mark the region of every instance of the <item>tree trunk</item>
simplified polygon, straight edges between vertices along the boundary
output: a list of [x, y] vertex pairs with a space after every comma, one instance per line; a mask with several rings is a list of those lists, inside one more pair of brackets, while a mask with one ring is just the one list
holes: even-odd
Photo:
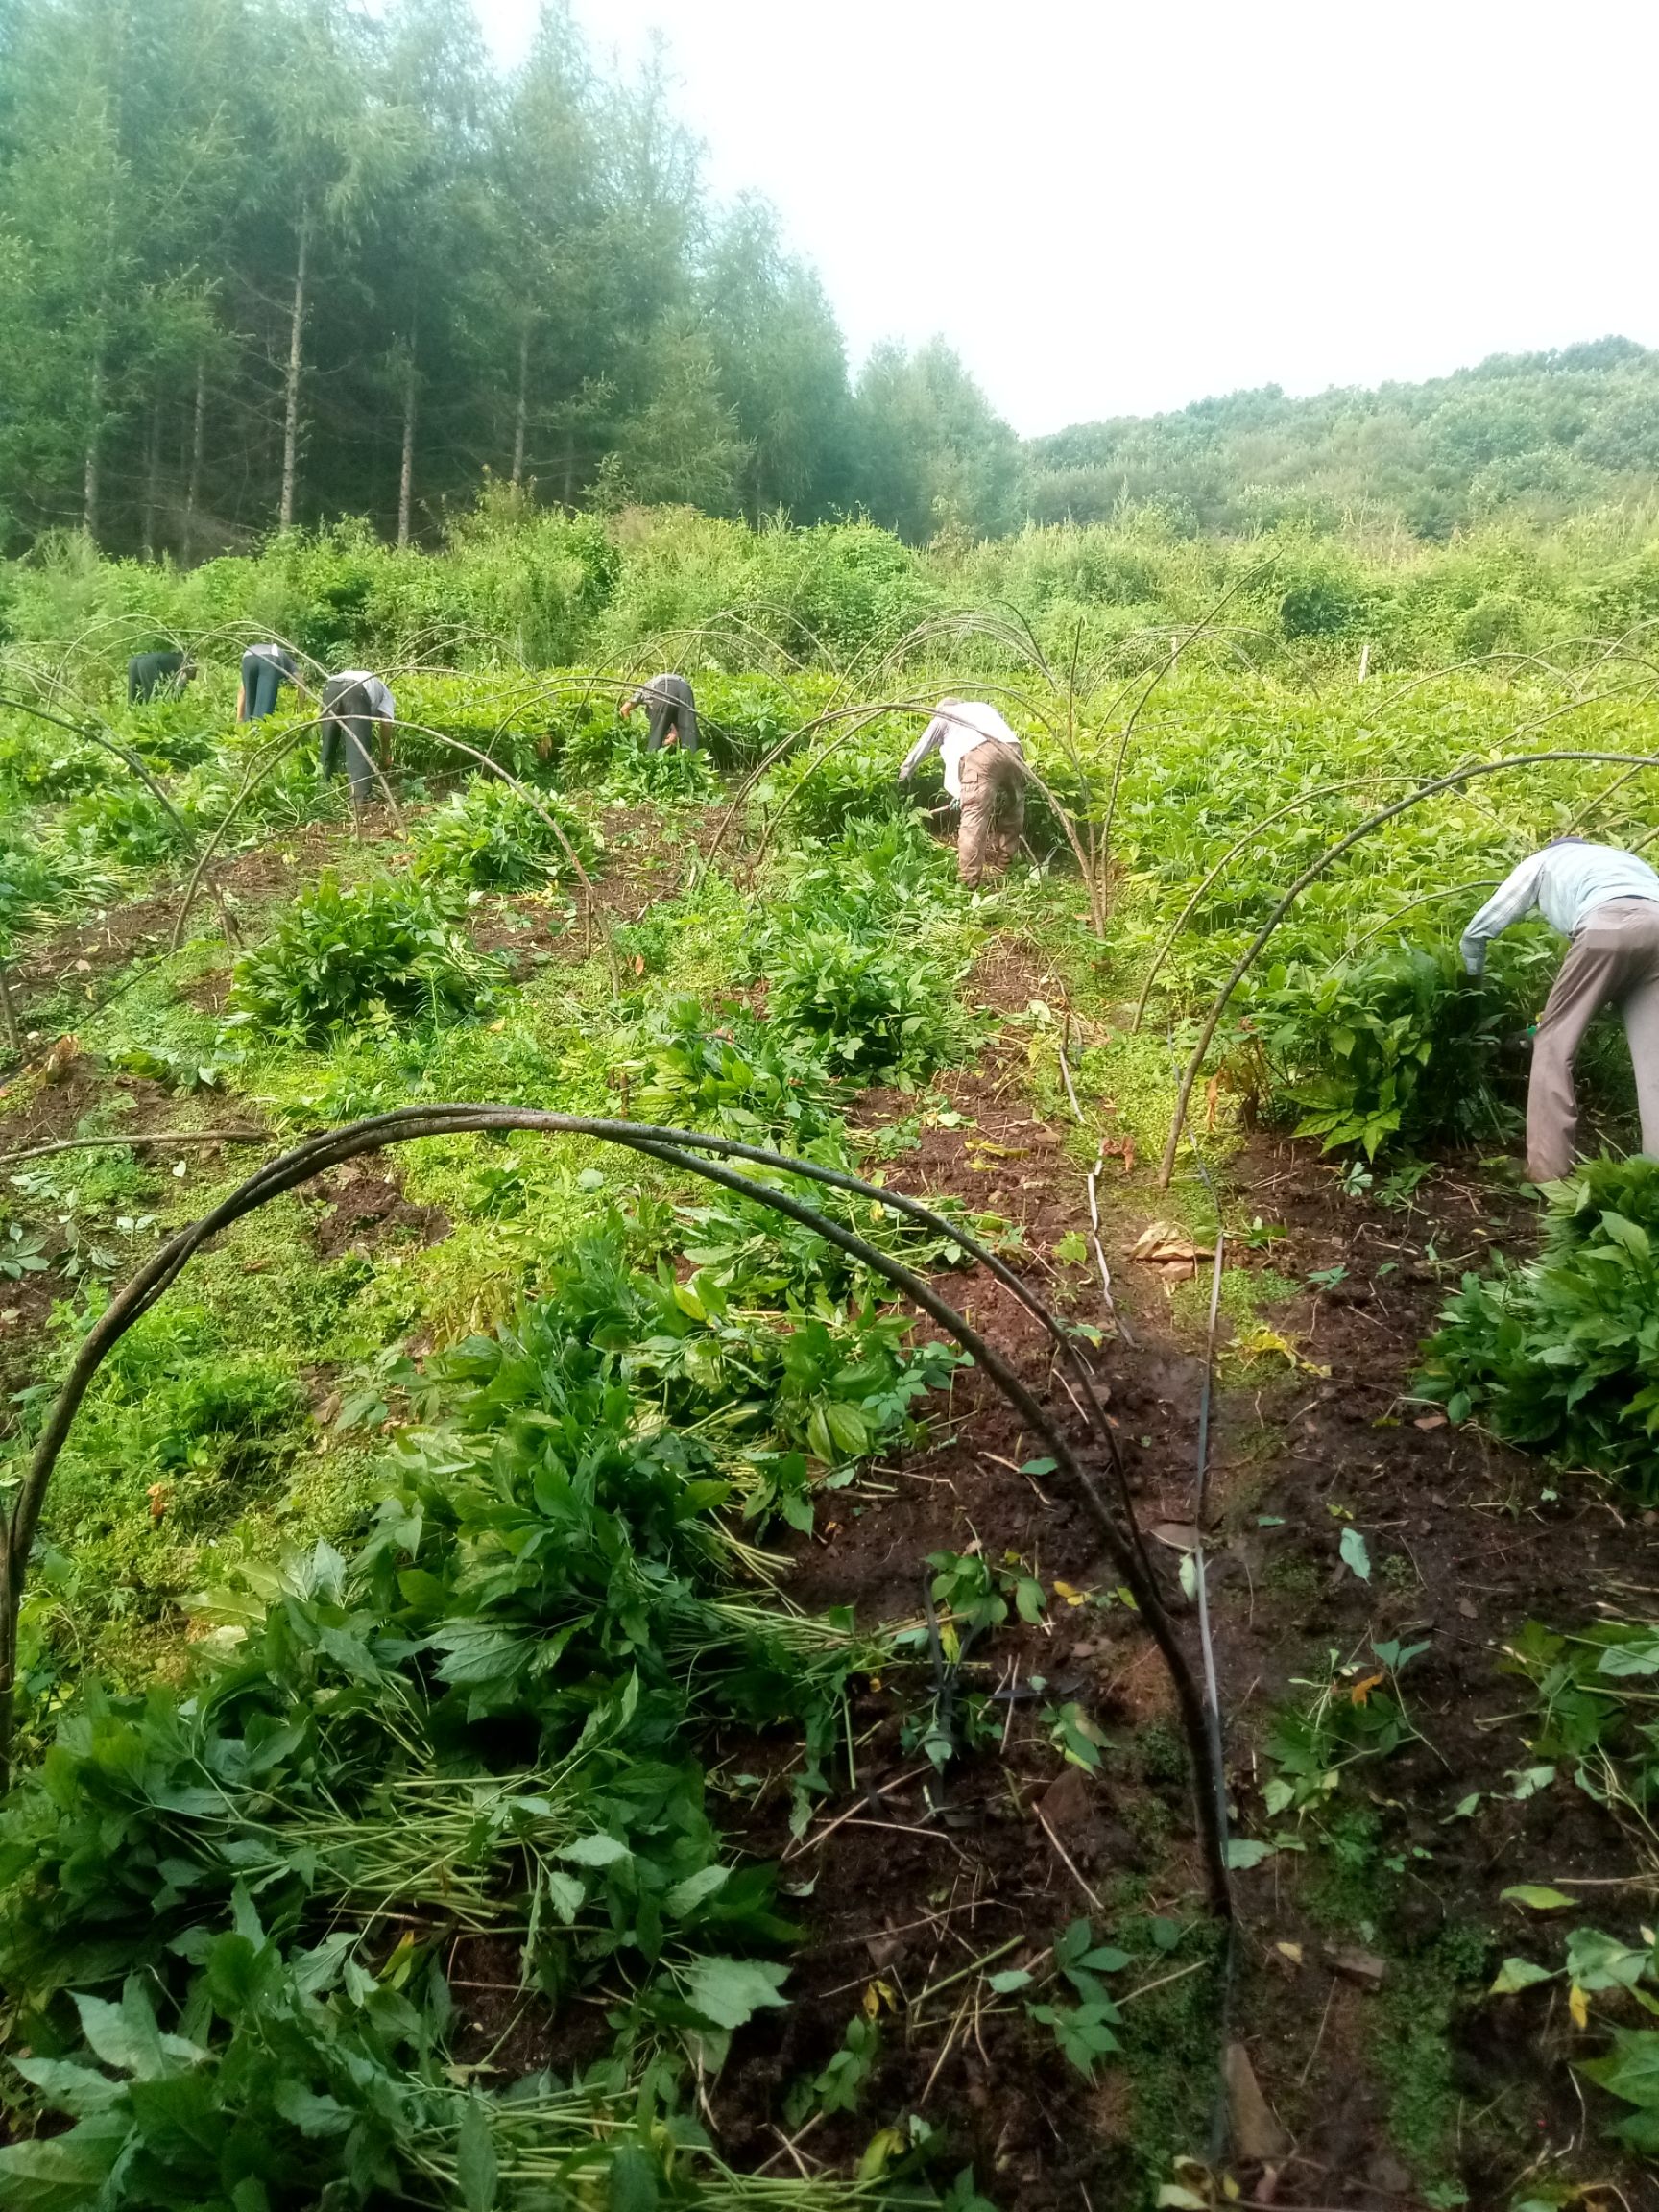
[[100, 452], [104, 400], [104, 361], [101, 346], [93, 359], [90, 374], [90, 419], [84, 457], [83, 527], [89, 538], [96, 538], [99, 520], [100, 484]]
[[530, 325], [527, 318], [521, 326], [518, 364], [518, 379], [511, 482], [516, 489], [522, 484], [526, 438]]
[[417, 402], [417, 334], [412, 326], [405, 367], [404, 402], [397, 542], [401, 549], [408, 546], [410, 535]]
[[289, 356], [285, 379], [284, 437], [278, 527], [285, 531], [293, 526], [296, 489], [300, 387], [302, 360], [302, 340], [309, 237], [309, 211], [302, 209], [300, 220], [291, 319]]
[[157, 398], [153, 405], [146, 443], [144, 497], [142, 516], [142, 555], [145, 561], [155, 561], [156, 548], [156, 524], [159, 492], [160, 453], [160, 402]]
[[204, 360], [199, 358], [196, 380], [191, 449], [182, 537], [181, 559], [186, 566], [191, 561], [204, 459], [206, 392]]
[[573, 507], [575, 464], [574, 455], [574, 432], [573, 421], [567, 420], [565, 444], [563, 498], [565, 508]]

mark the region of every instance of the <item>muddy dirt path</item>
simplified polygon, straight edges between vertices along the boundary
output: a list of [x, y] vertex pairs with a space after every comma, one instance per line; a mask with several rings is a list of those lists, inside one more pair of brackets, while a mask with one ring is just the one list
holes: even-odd
[[[1267, 2107], [1236, 2158], [1246, 2184], [1283, 2205], [1506, 2207], [1526, 2173], [1613, 2175], [1630, 2206], [1659, 2206], [1659, 2188], [1599, 2141], [1569, 2062], [1589, 2049], [1548, 1991], [1486, 2000], [1494, 1964], [1531, 1934], [1499, 1892], [1515, 1882], [1607, 1884], [1630, 1872], [1630, 1847], [1606, 1815], [1571, 1787], [1517, 1795], [1526, 1755], [1527, 1688], [1503, 1670], [1503, 1647], [1530, 1618], [1560, 1627], [1647, 1602], [1659, 1582], [1655, 1519], [1520, 1457], [1409, 1397], [1418, 1350], [1460, 1267], [1530, 1243], [1531, 1212], [1471, 1163], [1445, 1163], [1405, 1210], [1354, 1199], [1309, 1147], [1256, 1140], [1224, 1176], [1226, 1216], [1284, 1230], [1261, 1250], [1235, 1247], [1230, 1264], [1278, 1279], [1262, 1349], [1242, 1358], [1223, 1323], [1204, 1537], [1236, 1835], [1298, 1841], [1235, 1876], [1238, 1940], [1228, 1995], [1204, 1926], [1183, 1756], [1163, 1669], [1127, 1610], [1057, 1599], [1040, 1626], [1008, 1625], [962, 1675], [960, 1699], [986, 1696], [990, 1742], [933, 1774], [879, 1694], [865, 1700], [856, 1786], [824, 1807], [801, 1850], [787, 1834], [781, 1791], [760, 1800], [748, 1840], [812, 1875], [791, 2011], [724, 2080], [715, 2104], [727, 2140], [773, 2172], [856, 2155], [862, 2122], [833, 2116], [800, 2142], [781, 2112], [786, 2084], [827, 2062], [860, 2007], [885, 2027], [867, 2110], [916, 2109], [948, 2128], [998, 2201], [1034, 2208], [1149, 2201], [1162, 2162], [1210, 2139], [1222, 2042], [1241, 2043]], [[853, 1604], [863, 1621], [919, 1620], [927, 1553], [948, 1551], [1019, 1560], [1053, 1591], [1104, 1592], [1114, 1580], [1089, 1516], [1027, 1465], [1035, 1446], [998, 1397], [959, 1375], [940, 1441], [830, 1512], [799, 1560], [791, 1593], [807, 1605]], [[1082, 1172], [1025, 1093], [1023, 1057], [1005, 1051], [946, 1085], [962, 1123], [931, 1129], [889, 1169], [897, 1187], [1000, 1211], [1022, 1225], [1037, 1287], [1088, 1320], [1103, 1319], [1090, 1275], [1058, 1260], [1060, 1239], [1088, 1227]], [[1179, 1541], [1193, 1510], [1203, 1342], [1172, 1299], [1208, 1263], [1154, 1269], [1126, 1258], [1161, 1195], [1139, 1174], [1113, 1186], [1105, 1236], [1119, 1305], [1136, 1337], [1100, 1353], [1142, 1526]], [[1189, 1924], [1166, 1967], [1138, 1956], [1118, 1983], [1127, 2062], [1084, 2082], [1017, 1999], [995, 2003], [972, 1965], [1030, 1962], [1078, 1914], [1129, 1947], [1149, 1919]], [[1276, 1718], [1351, 1662], [1336, 1694], [1353, 1696], [1389, 1643], [1423, 1647], [1400, 1676], [1415, 1735], [1347, 1778], [1316, 1818], [1270, 1817], [1262, 1804]], [[1076, 1433], [1041, 1334], [1014, 1299], [977, 1272], [940, 1281]], [[1066, 1696], [1081, 1701], [1107, 1740], [1096, 1774], [1061, 1762], [1044, 1718]], [[1366, 1538], [1368, 1581], [1340, 1556], [1346, 1528]], [[866, 1096], [870, 1124], [910, 1103]]]

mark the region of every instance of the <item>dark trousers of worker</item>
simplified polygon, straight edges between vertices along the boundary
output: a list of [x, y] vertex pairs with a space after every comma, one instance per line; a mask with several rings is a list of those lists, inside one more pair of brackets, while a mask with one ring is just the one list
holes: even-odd
[[275, 710], [282, 685], [287, 681], [285, 674], [270, 658], [251, 650], [243, 656], [241, 673], [244, 701], [242, 719], [248, 721], [263, 719]]
[[1615, 1003], [1621, 1010], [1636, 1078], [1643, 1153], [1659, 1159], [1659, 901], [1622, 898], [1595, 906], [1575, 936], [1535, 1031], [1527, 1107], [1527, 1170], [1531, 1181], [1542, 1183], [1567, 1176], [1574, 1161], [1578, 1118], [1573, 1073], [1575, 1059], [1591, 1022], [1602, 1007]]
[[958, 839], [958, 874], [963, 884], [975, 888], [986, 876], [998, 877], [1006, 871], [1024, 829], [1024, 774], [1018, 756], [1002, 743], [993, 739], [975, 747], [963, 757], [960, 768], [961, 796]]
[[361, 684], [341, 685], [336, 678], [324, 685], [321, 700], [322, 723], [320, 775], [325, 784], [344, 767], [349, 781], [352, 807], [359, 811], [372, 801], [377, 781], [373, 757], [376, 724], [366, 690]]
[[128, 669], [128, 704], [149, 703], [159, 693], [172, 697], [182, 689], [183, 652], [161, 651], [132, 657]]
[[646, 751], [653, 752], [662, 749], [668, 733], [673, 731], [681, 753], [691, 754], [699, 750], [699, 733], [695, 708], [685, 701], [664, 700], [651, 706]]

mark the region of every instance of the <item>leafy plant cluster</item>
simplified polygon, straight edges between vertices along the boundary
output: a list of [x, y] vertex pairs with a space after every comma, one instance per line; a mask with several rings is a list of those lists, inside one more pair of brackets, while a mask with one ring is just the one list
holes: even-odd
[[[881, 1663], [883, 1648], [747, 1587], [766, 1564], [734, 1534], [732, 1518], [792, 1436], [840, 1461], [893, 1428], [933, 1369], [904, 1360], [885, 1324], [858, 1324], [864, 1373], [825, 1375], [830, 1327], [784, 1330], [767, 1354], [756, 1323], [730, 1332], [708, 1278], [628, 1268], [614, 1232], [573, 1255], [547, 1299], [405, 1378], [421, 1420], [395, 1447], [391, 1490], [352, 1555], [323, 1545], [278, 1573], [251, 1567], [202, 1605], [214, 1627], [186, 1684], [131, 1697], [88, 1688], [0, 1816], [0, 1970], [31, 2054], [18, 2068], [36, 2106], [74, 2123], [0, 2150], [0, 2186], [113, 2211], [158, 2202], [159, 2176], [212, 2204], [363, 2203], [441, 2184], [471, 2201], [530, 2206], [555, 2154], [615, 2203], [676, 2184], [710, 2206], [750, 2200], [674, 2105], [667, 2060], [685, 2043], [717, 2067], [734, 2030], [781, 2000], [788, 1929], [767, 1868], [733, 1861], [708, 1815], [696, 1743], [720, 1723], [804, 1734], [798, 1819], [805, 1818], [849, 1676]], [[542, 2080], [502, 2096], [454, 2088], [457, 2019], [443, 1962], [457, 1933], [517, 1936], [526, 1983], [559, 2011], [606, 1993], [613, 2051], [566, 2086]]]
[[472, 778], [465, 790], [421, 821], [414, 871], [419, 878], [446, 878], [486, 890], [516, 889], [560, 879], [571, 871], [565, 846], [574, 849], [584, 867], [590, 870], [596, 859], [596, 837], [588, 822], [555, 795], [542, 791], [531, 796], [488, 774]]
[[963, 973], [959, 913], [948, 885], [945, 857], [913, 820], [874, 821], [857, 818], [821, 854], [810, 853], [792, 877], [787, 921], [773, 925], [763, 946], [771, 1022], [813, 1047], [835, 1076], [861, 1086], [881, 1082], [911, 1084], [963, 1055], [971, 1034], [955, 992]]
[[[1569, 1770], [1577, 1788], [1613, 1812], [1650, 1861], [1651, 1811], [1659, 1791], [1659, 1724], [1652, 1719], [1652, 1678], [1659, 1673], [1659, 1629], [1652, 1622], [1601, 1620], [1560, 1633], [1534, 1619], [1505, 1647], [1505, 1667], [1530, 1683], [1538, 1704], [1526, 1749], [1538, 1764], [1525, 1770], [1522, 1785], [1547, 1789]], [[1562, 1966], [1551, 1967], [1524, 1956], [1504, 1959], [1491, 1992], [1505, 1997], [1536, 1986], [1565, 1983], [1570, 2019], [1581, 2035], [1606, 2024], [1608, 2040], [1591, 2056], [1575, 2060], [1576, 2070], [1617, 2102], [1595, 2114], [1606, 2132], [1639, 2153], [1659, 2152], [1659, 2028], [1627, 2024], [1633, 2011], [1659, 2018], [1659, 1949], [1648, 1927], [1635, 1944], [1594, 1928], [1578, 1927], [1566, 1936]], [[1580, 1909], [1584, 1901], [1547, 1885], [1528, 1883], [1505, 1890], [1505, 1900], [1543, 1914]], [[1613, 2015], [1611, 2024], [1592, 2020], [1592, 1998]]]
[[771, 1005], [775, 1019], [786, 1029], [814, 1040], [836, 1070], [860, 1085], [885, 1081], [913, 1082], [958, 1055], [963, 1027], [950, 990], [955, 978], [899, 942], [872, 940], [835, 929], [813, 929], [793, 938], [773, 965]]
[[1646, 1503], [1659, 1496], [1659, 1162], [1594, 1161], [1551, 1192], [1539, 1255], [1518, 1265], [1498, 1254], [1488, 1275], [1467, 1274], [1426, 1349], [1418, 1388], [1458, 1422], [1476, 1415], [1501, 1436], [1564, 1462], [1612, 1475]]
[[49, 924], [67, 919], [95, 902], [112, 897], [115, 886], [107, 867], [87, 851], [31, 837], [20, 821], [0, 833], [0, 942], [11, 948], [21, 938]]
[[422, 1019], [443, 1022], [477, 1014], [496, 1002], [506, 980], [502, 962], [475, 951], [458, 925], [455, 904], [431, 884], [387, 875], [346, 885], [329, 871], [294, 898], [266, 944], [241, 957], [235, 966], [231, 1021], [315, 1046], [339, 1030], [359, 1026], [384, 1029]]
[[1295, 1685], [1311, 1693], [1305, 1701], [1276, 1708], [1264, 1745], [1275, 1770], [1262, 1791], [1264, 1808], [1269, 1816], [1321, 1810], [1335, 1796], [1345, 1772], [1355, 1765], [1387, 1756], [1417, 1736], [1399, 1681], [1400, 1671], [1428, 1647], [1422, 1643], [1404, 1645], [1393, 1639], [1372, 1644], [1366, 1660], [1344, 1662], [1333, 1651], [1323, 1678]]
[[1502, 999], [1465, 977], [1453, 949], [1404, 946], [1323, 969], [1306, 960], [1277, 966], [1254, 1002], [1244, 1049], [1245, 1078], [1270, 1107], [1296, 1113], [1295, 1134], [1319, 1137], [1324, 1150], [1359, 1147], [1367, 1157], [1433, 1142], [1488, 1142], [1511, 1133], [1519, 1118], [1501, 1085], [1500, 1056], [1506, 1032], [1515, 1022]]
[[1644, 1817], [1659, 1793], [1659, 1728], [1649, 1701], [1651, 1677], [1659, 1674], [1659, 1628], [1650, 1623], [1600, 1621], [1570, 1633], [1558, 1633], [1533, 1620], [1505, 1647], [1506, 1667], [1531, 1683], [1539, 1706], [1527, 1750], [1554, 1772], [1569, 1769], [1577, 1786], [1597, 1800]]
[[137, 869], [155, 869], [180, 854], [186, 833], [148, 788], [135, 780], [110, 781], [73, 800], [63, 812], [62, 830], [69, 842], [88, 853]]
[[764, 1021], [737, 1000], [719, 1005], [712, 1020], [697, 998], [681, 993], [648, 1013], [640, 1026], [638, 1054], [624, 1064], [630, 1078], [630, 1104], [639, 1118], [672, 1126], [716, 1128], [753, 1142], [797, 1149], [840, 1130], [839, 1088], [817, 1050], [775, 1022]]

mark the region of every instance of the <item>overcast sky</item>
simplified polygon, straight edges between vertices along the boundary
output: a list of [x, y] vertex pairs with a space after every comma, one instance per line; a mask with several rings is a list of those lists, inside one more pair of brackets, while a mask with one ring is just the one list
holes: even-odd
[[[1496, 351], [1557, 346], [1614, 332], [1659, 344], [1652, 160], [1659, 12], [1648, 0], [1581, 0], [1570, 10], [1519, 0], [574, 0], [596, 48], [633, 63], [655, 26], [668, 40], [680, 110], [705, 143], [709, 181], [719, 196], [754, 186], [777, 204], [790, 244], [818, 266], [856, 363], [877, 339], [947, 337], [1003, 414], [1024, 434], [1274, 381], [1295, 393], [1440, 373]], [[538, 0], [476, 0], [502, 58], [522, 53]]]

